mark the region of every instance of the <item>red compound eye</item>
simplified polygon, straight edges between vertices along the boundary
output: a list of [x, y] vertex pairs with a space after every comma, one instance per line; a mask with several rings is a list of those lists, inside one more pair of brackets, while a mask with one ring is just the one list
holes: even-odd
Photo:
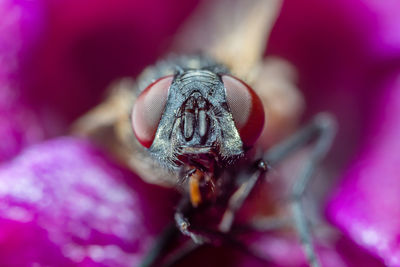
[[223, 75], [222, 78], [226, 91], [227, 101], [231, 111], [236, 127], [237, 128], [243, 143], [245, 147], [250, 147], [255, 143], [261, 133], [264, 125], [264, 111], [262, 103], [259, 97], [252, 89], [252, 88], [242, 81], [234, 77], [227, 75]]
[[167, 101], [168, 92], [173, 79], [173, 75], [170, 75], [157, 80], [148, 86], [138, 97], [132, 111], [132, 125], [134, 133], [139, 142], [145, 147], [148, 148], [152, 145], [159, 123]]

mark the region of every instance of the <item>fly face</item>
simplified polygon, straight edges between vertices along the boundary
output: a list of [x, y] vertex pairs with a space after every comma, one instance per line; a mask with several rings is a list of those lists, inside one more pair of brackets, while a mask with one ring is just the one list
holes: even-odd
[[167, 75], [158, 79], [144, 89], [138, 97], [132, 111], [132, 125], [136, 138], [161, 165], [170, 170], [180, 171], [178, 179], [182, 182], [188, 181], [185, 187], [189, 194], [192, 205], [196, 207], [201, 203], [216, 200], [219, 192], [223, 193], [222, 182], [217, 183], [224, 168], [228, 168], [252, 146], [260, 134], [264, 123], [264, 113], [261, 101], [251, 88], [240, 80], [226, 73], [226, 69], [215, 63], [201, 58], [195, 58], [184, 62], [197, 62], [197, 68], [178, 65], [173, 75]]
[[247, 149], [253, 144], [261, 132], [264, 121], [263, 107], [259, 98], [250, 87], [238, 79], [224, 73], [218, 73], [210, 69], [200, 69], [182, 69], [175, 74], [158, 79], [144, 90], [137, 99], [132, 114], [132, 123], [135, 135], [140, 143], [161, 163], [168, 168], [175, 169], [184, 164], [193, 164], [207, 170], [215, 163], [221, 166], [227, 166], [242, 156]]

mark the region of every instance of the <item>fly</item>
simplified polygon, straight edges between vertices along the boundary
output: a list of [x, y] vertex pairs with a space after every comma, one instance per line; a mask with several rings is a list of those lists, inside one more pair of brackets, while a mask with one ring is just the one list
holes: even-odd
[[[302, 200], [314, 170], [331, 146], [336, 127], [335, 120], [328, 114], [319, 114], [301, 129], [291, 135], [293, 129], [297, 128], [304, 106], [304, 102], [295, 80], [297, 72], [291, 64], [282, 59], [263, 57], [269, 34], [279, 13], [281, 0], [261, 1], [220, 0], [216, 1], [203, 1], [206, 8], [199, 8], [199, 13], [187, 22], [175, 39], [174, 51], [185, 52], [201, 51], [209, 56], [183, 56], [161, 61], [145, 70], [137, 80], [125, 79], [112, 86], [112, 92], [106, 100], [79, 120], [75, 126], [75, 132], [87, 137], [108, 149], [147, 182], [177, 188], [182, 191], [182, 200], [176, 209], [174, 226], [161, 237], [144, 262], [142, 266], [158, 266], [169, 263], [160, 258], [174, 231], [189, 236], [188, 245], [181, 250], [180, 254], [188, 253], [201, 244], [208, 243], [234, 242], [243, 252], [250, 249], [236, 241], [235, 216], [258, 183], [263, 181], [269, 169], [274, 167], [296, 150], [308, 146], [310, 152], [300, 171], [296, 172], [296, 179], [290, 191], [289, 202], [293, 217], [292, 224], [297, 232], [309, 264], [314, 267], [321, 266], [314, 248], [311, 231], [304, 210]], [[263, 137], [262, 142], [256, 143], [261, 131]], [[256, 223], [246, 226], [254, 230]], [[265, 128], [263, 107], [266, 107]]]
[[[265, 175], [269, 168], [282, 160], [298, 148], [314, 143], [310, 159], [304, 167], [293, 187], [291, 199], [295, 223], [311, 266], [321, 266], [313, 247], [301, 200], [313, 170], [329, 148], [335, 131], [334, 120], [327, 114], [320, 114], [306, 126], [283, 142], [276, 145], [256, 158], [250, 156], [249, 153], [263, 130], [265, 117], [262, 102], [252, 88], [239, 78], [232, 76], [226, 67], [205, 56], [198, 55], [182, 57], [158, 63], [148, 72], [152, 82], [141, 90], [133, 107], [131, 118], [132, 128], [137, 140], [144, 148], [162, 167], [173, 173], [177, 173], [176, 184], [183, 188], [183, 198], [175, 213], [176, 226], [183, 234], [188, 236], [197, 244], [222, 242], [225, 234], [230, 232], [235, 220], [235, 216], [255, 186]], [[213, 219], [218, 218], [216, 224], [206, 221], [208, 211], [216, 206], [219, 212], [213, 214]]]

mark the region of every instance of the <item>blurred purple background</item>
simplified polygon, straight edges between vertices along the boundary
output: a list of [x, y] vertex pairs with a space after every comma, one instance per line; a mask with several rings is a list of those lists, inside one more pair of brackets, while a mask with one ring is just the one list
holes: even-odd
[[[111, 4], [107, 1], [3, 0], [0, 5], [0, 179], [0, 265], [30, 266], [36, 263], [53, 266], [130, 266], [140, 261], [159, 232], [171, 219], [176, 193], [145, 184], [138, 177], [117, 164], [104, 153], [85, 141], [64, 137], [72, 121], [102, 100], [108, 83], [121, 76], [134, 76], [165, 53], [177, 29], [196, 7], [199, 1], [158, 0], [154, 1], [118, 0]], [[339, 240], [321, 245], [323, 263], [327, 266], [366, 266], [365, 258], [370, 266], [400, 266], [400, 149], [400, 15], [400, 3], [395, 0], [378, 1], [344, 0], [327, 1], [309, 0], [284, 1], [281, 14], [273, 30], [266, 55], [277, 55], [289, 60], [299, 71], [299, 85], [305, 96], [307, 105], [305, 120], [319, 111], [331, 111], [339, 121], [340, 131], [329, 159], [340, 182], [330, 193], [326, 211], [327, 218], [345, 235]], [[276, 266], [304, 266], [304, 259], [301, 254], [290, 261], [278, 250], [291, 252], [297, 241], [259, 235], [252, 240], [272, 258]], [[204, 253], [224, 261], [226, 252], [236, 256], [231, 264], [251, 266], [258, 264], [252, 259], [235, 251], [207, 248], [192, 256], [192, 263]]]

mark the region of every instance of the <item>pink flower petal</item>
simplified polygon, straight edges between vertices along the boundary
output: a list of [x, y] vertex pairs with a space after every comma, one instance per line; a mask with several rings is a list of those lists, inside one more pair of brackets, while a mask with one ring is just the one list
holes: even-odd
[[30, 108], [19, 103], [14, 103], [12, 107], [0, 107], [0, 162], [7, 160], [18, 154], [24, 147], [41, 141], [45, 136], [45, 132], [41, 124], [36, 115]]
[[182, 21], [190, 12], [197, 0], [181, 2], [174, 0], [159, 0], [150, 2], [137, 0], [118, 0], [111, 2], [103, 0], [97, 1], [60, 0], [62, 1], [43, 0], [46, 13], [44, 19], [43, 33], [37, 43], [32, 49], [30, 57], [25, 60], [25, 69], [23, 81], [31, 99], [40, 107], [44, 106], [60, 116], [60, 118], [69, 121], [81, 114], [103, 99], [105, 88], [114, 80], [123, 76], [135, 76], [146, 66], [157, 59], [166, 49], [170, 37]]
[[[297, 238], [290, 234], [274, 233], [253, 233], [247, 236], [245, 242], [246, 250], [228, 243], [216, 248], [207, 246], [199, 249], [181, 261], [177, 266], [191, 266], [195, 267], [199, 266], [224, 266], [239, 267], [243, 266], [250, 267], [274, 266], [289, 267], [302, 267], [308, 266], [302, 249]], [[367, 267], [382, 267], [383, 264], [361, 249], [349, 240], [342, 237], [335, 236], [334, 238], [326, 238], [325, 242], [317, 244], [317, 250], [323, 267], [356, 267], [360, 266]], [[254, 254], [250, 254], [246, 249], [250, 249]]]
[[171, 220], [175, 195], [165, 190], [145, 184], [137, 177], [114, 163], [86, 142], [69, 138], [61, 138], [37, 145], [25, 151], [11, 162], [2, 166], [0, 172], [0, 266], [21, 265], [26, 266], [35, 263], [48, 266], [78, 265], [83, 266], [103, 264], [109, 266], [136, 266], [143, 258], [160, 232]]
[[[399, 265], [399, 211], [397, 207], [399, 186], [396, 176], [399, 172], [398, 141], [400, 122], [392, 114], [399, 114], [399, 95], [395, 95], [394, 90], [381, 90], [376, 84], [394, 67], [399, 66], [400, 33], [397, 12], [399, 5], [396, 1], [370, 1], [342, 0], [331, 2], [312, 0], [306, 1], [285, 1], [283, 12], [271, 37], [270, 52], [287, 58], [297, 66], [300, 72], [300, 84], [306, 95], [309, 115], [322, 110], [328, 110], [336, 114], [340, 124], [339, 136], [330, 161], [338, 171], [357, 149], [365, 144], [365, 148], [346, 175], [328, 210], [328, 214], [337, 225], [353, 239], [384, 260], [389, 265]], [[63, 125], [61, 131], [65, 130], [68, 122], [100, 100], [102, 91], [110, 81], [123, 75], [133, 75], [163, 52], [166, 40], [197, 1], [189, 1], [177, 8], [173, 0], [150, 2], [119, 0], [111, 5], [106, 1], [54, 1], [50, 0], [10, 1], [0, 3], [0, 119], [0, 160], [7, 159], [18, 153], [23, 147], [41, 140], [46, 135], [41, 124], [42, 116], [53, 132], [61, 132], [50, 121]], [[128, 172], [113, 164], [100, 153], [84, 142], [68, 139], [61, 139], [34, 147], [0, 169], [0, 241], [0, 261], [3, 265], [36, 262], [47, 265], [80, 263], [86, 265], [96, 264], [117, 265], [139, 261], [148, 247], [139, 242], [138, 229], [141, 229], [140, 241], [147, 236], [151, 241], [168, 220], [164, 212], [171, 212], [172, 205], [164, 203], [167, 194], [158, 198], [159, 190], [144, 184]], [[259, 243], [281, 264], [290, 259], [271, 253], [278, 246], [272, 237]], [[329, 261], [344, 258], [335, 254], [341, 249], [330, 244], [326, 248]], [[298, 255], [300, 250], [289, 239], [284, 247]], [[136, 215], [125, 220], [115, 214], [124, 212]], [[376, 108], [374, 103], [382, 92], [388, 92]], [[365, 266], [361, 258], [350, 258], [349, 262]], [[40, 111], [40, 117], [28, 104], [31, 100]], [[106, 208], [113, 209], [113, 217], [103, 215]], [[119, 201], [109, 197], [115, 194], [125, 196]], [[371, 125], [370, 117], [381, 110]], [[49, 114], [57, 119], [48, 119]]]
[[388, 72], [399, 66], [400, 46], [400, 34], [397, 11], [400, 7], [398, 1], [369, 1], [349, 0], [327, 1], [310, 0], [306, 1], [294, 0], [284, 2], [282, 12], [273, 30], [268, 48], [268, 53], [284, 57], [296, 66], [299, 72], [299, 84], [305, 95], [307, 107], [307, 118], [321, 111], [331, 111], [338, 120], [340, 129], [329, 161], [333, 168], [340, 171], [359, 148], [361, 144], [372, 103], [380, 91], [373, 85], [378, 81]]
[[384, 92], [382, 97], [377, 99], [374, 107], [375, 113], [374, 119], [370, 121], [368, 134], [362, 152], [350, 166], [343, 179], [328, 208], [328, 215], [334, 223], [358, 243], [366, 248], [374, 254], [382, 258], [388, 266], [400, 266], [400, 207], [399, 203], [400, 199], [400, 138], [400, 75], [396, 74], [392, 80], [380, 89]]
[[[375, 259], [359, 248], [350, 241], [338, 236], [332, 236], [326, 235], [322, 241], [320, 236], [316, 242], [316, 249], [323, 267], [348, 267], [352, 266], [377, 267], [383, 266], [380, 262]], [[296, 236], [276, 233], [266, 233], [268, 234], [253, 236], [248, 244], [251, 248], [255, 249], [262, 255], [269, 258], [276, 266], [308, 266], [304, 253]], [[260, 264], [256, 264], [252, 266], [264, 266]], [[241, 266], [251, 266], [247, 263]]]
[[368, 0], [364, 1], [360, 1], [370, 13], [370, 15], [374, 24], [367, 29], [374, 34], [370, 34], [372, 46], [375, 53], [379, 54], [379, 57], [389, 60], [400, 57], [400, 18], [397, 11], [400, 9], [400, 2], [395, 0], [381, 1]]
[[27, 103], [26, 95], [22, 93], [20, 81], [21, 60], [26, 55], [28, 50], [39, 34], [41, 19], [40, 10], [34, 3], [27, 1], [8, 0], [0, 2], [0, 110], [0, 162], [11, 158], [27, 145], [35, 143], [43, 139], [45, 135], [45, 131], [42, 124], [34, 110]]

